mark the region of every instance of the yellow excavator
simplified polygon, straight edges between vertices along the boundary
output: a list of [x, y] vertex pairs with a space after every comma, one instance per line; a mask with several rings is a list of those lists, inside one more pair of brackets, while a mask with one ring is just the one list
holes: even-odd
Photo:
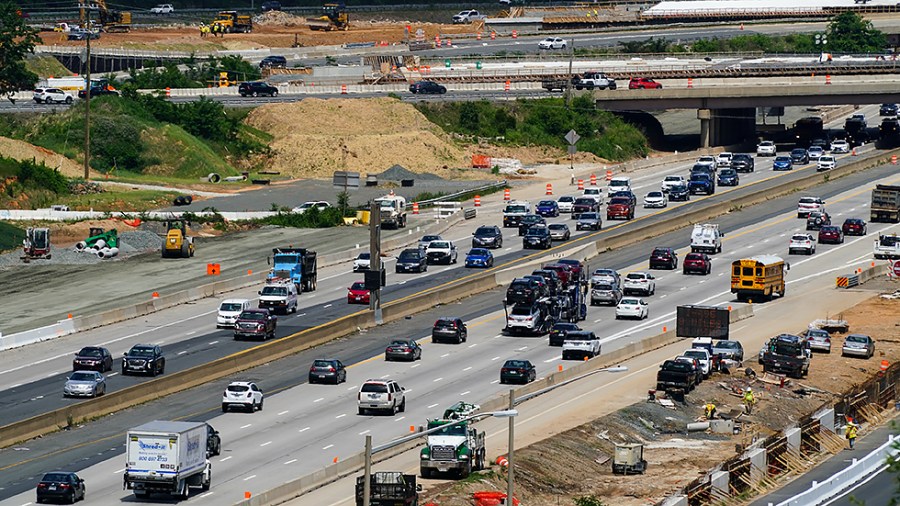
[[343, 30], [345, 31], [349, 29], [349, 13], [344, 2], [337, 3], [325, 3], [323, 6], [323, 16], [307, 18], [307, 25], [312, 30], [330, 31], [337, 30]]
[[161, 250], [161, 254], [162, 258], [186, 258], [193, 257], [195, 249], [194, 247], [193, 238], [189, 236], [188, 226], [189, 225], [185, 219], [172, 218], [165, 222], [166, 230], [166, 235]]
[[109, 33], [118, 32], [126, 32], [130, 31], [132, 20], [132, 16], [131, 12], [124, 12], [108, 8], [106, 4], [105, 0], [91, 0], [89, 3], [81, 4], [80, 13], [81, 26], [88, 30], [88, 13], [85, 5], [90, 9], [95, 9], [99, 11], [100, 25], [102, 30]]

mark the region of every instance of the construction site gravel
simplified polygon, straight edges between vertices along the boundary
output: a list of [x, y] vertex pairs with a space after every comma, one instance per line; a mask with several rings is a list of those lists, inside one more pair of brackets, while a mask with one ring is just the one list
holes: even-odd
[[[877, 294], [836, 317], [850, 322], [850, 332], [871, 335], [876, 341], [876, 355], [868, 360], [840, 356], [845, 335], [833, 334], [831, 354], [814, 353], [808, 377], [798, 380], [788, 380], [784, 387], [763, 380], [762, 368], [756, 362], [756, 350], [746, 348], [744, 365], [730, 374], [716, 373], [685, 397], [685, 403], [675, 402], [669, 408], [657, 402], [640, 402], [558, 434], [546, 434], [546, 439], [516, 451], [516, 496], [526, 504], [537, 506], [570, 505], [575, 497], [594, 496], [608, 505], [637, 506], [655, 504], [711, 471], [736, 454], [736, 449], [795, 425], [800, 419], [839, 398], [842, 393], [878, 374], [882, 359], [893, 363], [900, 360], [900, 300], [883, 298]], [[468, 480], [435, 485], [426, 492], [426, 500], [442, 506], [470, 506], [473, 492], [488, 490], [503, 491], [506, 487], [506, 472], [493, 465], [490, 470], [474, 475]], [[648, 469], [644, 475], [617, 476], [610, 471], [615, 443], [643, 443]], [[741, 428], [739, 435], [713, 434], [708, 431], [688, 432], [687, 424], [703, 420], [703, 405], [711, 401], [716, 404], [720, 413], [727, 417], [734, 416]], [[747, 386], [752, 387], [758, 400], [751, 416], [743, 414], [740, 391]], [[898, 284], [878, 282], [862, 289], [895, 291]], [[755, 378], [745, 375], [747, 367], [758, 373]]]

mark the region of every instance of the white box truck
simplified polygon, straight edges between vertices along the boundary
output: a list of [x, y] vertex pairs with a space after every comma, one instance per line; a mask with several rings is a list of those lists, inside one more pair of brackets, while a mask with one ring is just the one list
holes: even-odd
[[189, 497], [189, 487], [194, 485], [208, 491], [211, 483], [211, 466], [207, 458], [207, 426], [204, 422], [153, 421], [129, 430], [126, 435], [126, 467], [124, 475], [124, 487], [133, 490], [136, 497], [145, 498], [151, 493], [165, 493], [185, 499]]

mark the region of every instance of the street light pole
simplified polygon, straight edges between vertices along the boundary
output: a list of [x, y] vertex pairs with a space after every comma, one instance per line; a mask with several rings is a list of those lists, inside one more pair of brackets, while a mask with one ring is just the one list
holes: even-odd
[[383, 323], [380, 295], [382, 280], [382, 267], [380, 257], [380, 235], [381, 231], [380, 206], [378, 201], [373, 200], [370, 205], [370, 264], [369, 271], [378, 273], [378, 288], [373, 290], [370, 287], [370, 310], [374, 311], [375, 322], [379, 325]]
[[90, 167], [90, 111], [91, 87], [91, 56], [90, 47], [92, 35], [90, 14], [93, 6], [87, 3], [84, 7], [86, 18], [85, 34], [86, 44], [85, 73], [86, 77], [85, 84], [85, 123], [84, 148], [84, 157], [83, 176], [85, 180], [89, 179], [90, 175], [89, 171]]
[[[508, 470], [507, 493], [506, 505], [508, 506], [513, 505], [514, 481], [514, 421], [515, 417], [511, 416], [509, 418], [509, 426], [508, 430], [509, 434], [508, 445]], [[510, 388], [509, 395], [509, 410], [513, 411], [515, 407], [515, 390]]]
[[365, 461], [364, 474], [363, 497], [363, 506], [370, 506], [371, 484], [372, 442], [372, 435], [366, 435], [365, 448]]

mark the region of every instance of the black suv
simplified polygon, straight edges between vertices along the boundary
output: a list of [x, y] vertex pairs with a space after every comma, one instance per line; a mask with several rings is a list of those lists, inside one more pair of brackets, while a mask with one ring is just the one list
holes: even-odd
[[286, 57], [277, 55], [273, 55], [265, 57], [260, 63], [258, 67], [263, 68], [267, 67], [274, 68], [285, 68], [287, 65], [287, 61]]
[[274, 11], [281, 11], [282, 7], [279, 1], [270, 0], [263, 3], [261, 8], [263, 12]]
[[688, 187], [685, 185], [679, 185], [670, 187], [669, 191], [668, 196], [669, 201], [689, 201], [690, 197], [690, 193]]
[[207, 423], [207, 457], [212, 456], [216, 456], [220, 455], [221, 451], [221, 439], [218, 431], [215, 430], [211, 425]]
[[532, 275], [541, 276], [545, 281], [548, 286], [550, 294], [559, 294], [561, 287], [561, 281], [556, 271], [547, 269], [539, 269], [532, 272]]
[[107, 348], [101, 347], [88, 346], [83, 348], [78, 352], [73, 360], [73, 371], [86, 370], [95, 370], [102, 373], [107, 371], [111, 371], [113, 367], [113, 359], [111, 354]]
[[122, 375], [126, 375], [132, 373], [142, 373], [149, 374], [153, 376], [164, 373], [165, 365], [165, 359], [160, 346], [154, 345], [136, 344], [124, 355], [122, 366]]
[[274, 97], [278, 95], [278, 89], [264, 82], [257, 81], [255, 82], [245, 82], [240, 84], [238, 90], [239, 94], [243, 97], [251, 96], [256, 97], [262, 95], [267, 95], [271, 97]]
[[530, 304], [537, 300], [541, 294], [541, 288], [538, 281], [525, 278], [517, 278], [509, 285], [506, 295], [507, 304], [519, 303], [526, 304]]
[[892, 103], [890, 104], [882, 104], [879, 111], [880, 116], [894, 116], [898, 115], [898, 105]]
[[663, 247], [658, 247], [653, 250], [650, 256], [649, 263], [650, 269], [677, 269], [678, 265], [678, 261], [677, 254], [673, 248]]
[[427, 271], [427, 258], [424, 252], [419, 249], [406, 249], [399, 254], [395, 268], [396, 273], [411, 272], [423, 272]]
[[[91, 98], [110, 95], [113, 96], [119, 96], [119, 92], [110, 88], [101, 86], [95, 86], [90, 88], [90, 94]], [[78, 91], [78, 97], [82, 99], [86, 98], [86, 91], [82, 89]]]
[[502, 232], [498, 226], [481, 226], [473, 233], [472, 244], [473, 248], [481, 247], [494, 249], [503, 247], [503, 239]]
[[544, 249], [549, 249], [552, 245], [552, 241], [549, 230], [546, 226], [536, 226], [528, 229], [523, 239], [523, 249], [539, 248]]
[[538, 215], [534, 214], [530, 214], [522, 217], [521, 218], [518, 225], [518, 236], [524, 236], [529, 229], [538, 224], [542, 224], [546, 227], [546, 220], [542, 217]]
[[467, 340], [467, 327], [460, 317], [440, 317], [434, 324], [432, 331], [432, 342], [435, 343], [443, 341], [451, 341], [460, 344]]
[[738, 172], [755, 172], [755, 161], [751, 156], [747, 154], [740, 153], [733, 155], [731, 163], [731, 168]]
[[443, 86], [431, 81], [420, 81], [410, 85], [409, 89], [411, 93], [432, 94], [443, 94], [448, 90]]

